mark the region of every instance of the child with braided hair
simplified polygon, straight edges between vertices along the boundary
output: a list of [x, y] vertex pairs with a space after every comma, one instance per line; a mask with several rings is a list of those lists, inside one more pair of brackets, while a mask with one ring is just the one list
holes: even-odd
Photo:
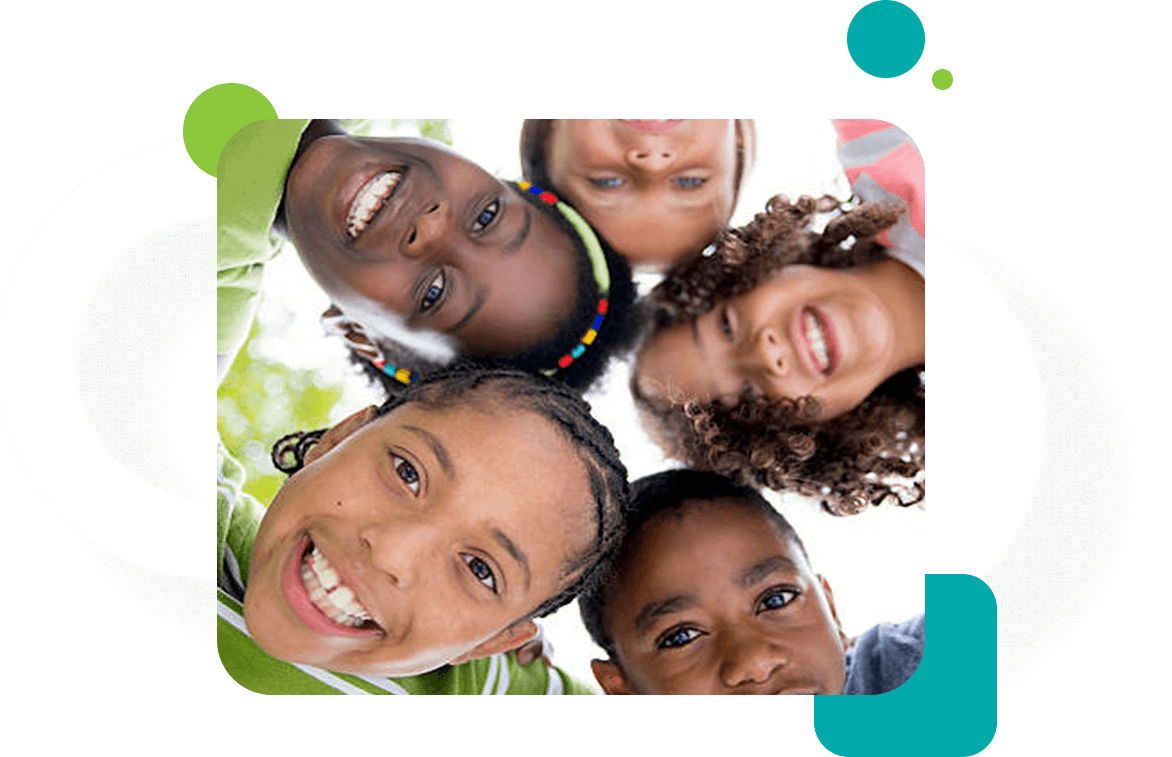
[[501, 654], [528, 642], [537, 631], [531, 619], [553, 612], [595, 581], [622, 535], [628, 488], [625, 469], [608, 431], [594, 420], [582, 398], [560, 383], [515, 370], [463, 365], [422, 379], [377, 408], [365, 408], [328, 430], [289, 435], [273, 448], [274, 463], [291, 476], [266, 509], [239, 491], [239, 470], [221, 449], [219, 553], [219, 641], [223, 665], [244, 686], [263, 693], [551, 693], [587, 691], [546, 665], [521, 666]]
[[634, 291], [629, 268], [573, 209], [538, 185], [502, 182], [438, 142], [413, 138], [367, 138], [350, 135], [334, 121], [271, 119], [245, 126], [222, 151], [218, 171], [218, 355], [221, 378], [246, 337], [258, 301], [264, 266], [277, 252], [282, 237], [293, 245], [310, 274], [333, 303], [326, 320], [392, 389], [460, 357], [487, 358], [525, 370], [553, 376], [583, 391], [602, 373], [611, 356], [629, 347], [635, 330], [632, 308]]
[[[778, 194], [748, 225], [722, 233], [712, 254], [675, 267], [647, 298], [654, 323], [638, 354], [631, 387], [648, 429], [668, 454], [701, 469], [722, 473], [749, 485], [796, 491], [819, 498], [824, 508], [840, 516], [889, 501], [908, 506], [924, 498], [924, 169], [918, 151], [905, 132], [883, 121], [834, 121], [839, 137], [838, 155], [861, 205], [844, 210], [833, 197], [788, 199]], [[811, 228], [820, 215], [837, 213], [820, 233]]]

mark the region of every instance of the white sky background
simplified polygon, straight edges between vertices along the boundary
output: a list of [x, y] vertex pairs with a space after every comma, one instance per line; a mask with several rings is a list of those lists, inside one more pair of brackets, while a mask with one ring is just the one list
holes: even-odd
[[[926, 511], [919, 508], [873, 508], [858, 516], [839, 519], [821, 512], [816, 504], [801, 497], [766, 495], [790, 519], [806, 544], [814, 566], [832, 585], [839, 616], [848, 635], [855, 636], [880, 621], [899, 621], [922, 612], [925, 567]], [[266, 338], [256, 349], [295, 368], [320, 370], [322, 379], [341, 379], [347, 389], [334, 411], [336, 420], [375, 400], [367, 383], [350, 370], [341, 341], [324, 337], [318, 318], [328, 301], [291, 251], [275, 258], [266, 275], [266, 298], [258, 316], [267, 330], [282, 334]], [[776, 193], [848, 196], [849, 186], [835, 156], [835, 135], [828, 119], [757, 120], [758, 152], [756, 167], [745, 185], [733, 221], [737, 225], [747, 222]], [[638, 424], [634, 404], [627, 389], [629, 365], [616, 363], [588, 398], [597, 417], [612, 431], [632, 479], [671, 467]], [[520, 179], [518, 148], [521, 119], [454, 120], [450, 125], [455, 149], [502, 179]], [[601, 655], [582, 626], [574, 603], [541, 621], [546, 637], [554, 644], [554, 662], [583, 682], [594, 684], [588, 660]], [[395, 131], [377, 121], [371, 135], [416, 133], [408, 126]], [[658, 277], [638, 275], [641, 293]]]

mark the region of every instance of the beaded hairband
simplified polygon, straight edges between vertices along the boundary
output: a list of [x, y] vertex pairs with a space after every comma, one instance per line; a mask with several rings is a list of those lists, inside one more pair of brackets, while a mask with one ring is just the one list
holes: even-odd
[[[582, 239], [592, 266], [592, 271], [599, 290], [599, 299], [594, 320], [574, 347], [557, 361], [557, 367], [540, 371], [544, 376], [552, 376], [572, 364], [596, 338], [608, 308], [608, 296], [611, 282], [609, 270], [601, 245], [592, 228], [573, 208], [561, 201], [552, 193], [524, 181], [517, 181], [516, 186], [522, 191], [531, 194], [547, 204], [555, 206], [568, 221]], [[332, 306], [322, 315], [322, 321], [327, 327], [339, 333], [353, 350], [363, 356], [384, 373], [407, 386], [419, 379], [418, 372], [388, 363], [374, 341], [368, 338], [360, 326], [346, 319], [338, 308]]]
[[608, 297], [611, 283], [609, 269], [600, 243], [592, 228], [573, 208], [561, 201], [552, 193], [524, 181], [518, 181], [517, 185], [519, 189], [535, 196], [547, 204], [554, 205], [570, 223], [583, 241], [592, 265], [594, 277], [599, 289], [599, 299], [594, 320], [573, 348], [559, 359], [556, 368], [545, 369], [540, 372], [546, 376], [552, 376], [560, 370], [564, 370], [583, 354], [586, 348], [594, 342], [608, 308]]

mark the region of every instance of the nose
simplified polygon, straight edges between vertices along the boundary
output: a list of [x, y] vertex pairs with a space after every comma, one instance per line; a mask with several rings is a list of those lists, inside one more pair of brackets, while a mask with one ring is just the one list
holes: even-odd
[[406, 257], [418, 257], [428, 254], [443, 240], [449, 225], [450, 215], [450, 209], [446, 202], [438, 200], [429, 203], [421, 214], [414, 219], [404, 242], [403, 252]]
[[645, 144], [627, 151], [628, 164], [634, 168], [653, 173], [664, 171], [674, 163], [676, 156], [676, 149], [671, 145]]
[[385, 573], [394, 585], [401, 589], [410, 589], [418, 584], [421, 576], [426, 575], [426, 565], [435, 551], [436, 535], [433, 529], [422, 523], [399, 520], [395, 522], [381, 522], [369, 525], [360, 530], [359, 537], [363, 545], [369, 552], [371, 563], [375, 568]]
[[765, 683], [782, 667], [788, 663], [788, 654], [783, 647], [768, 640], [754, 635], [737, 634], [726, 641], [720, 673], [723, 683], [730, 688], [753, 684]]
[[772, 327], [766, 326], [756, 336], [749, 346], [749, 357], [759, 363], [764, 372], [770, 375], [778, 377], [783, 376], [788, 372], [790, 360], [783, 335]]

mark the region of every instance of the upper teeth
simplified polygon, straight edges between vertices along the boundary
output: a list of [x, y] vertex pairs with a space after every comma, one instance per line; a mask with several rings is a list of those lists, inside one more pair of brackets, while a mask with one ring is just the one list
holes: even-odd
[[314, 605], [336, 623], [353, 627], [357, 627], [372, 619], [369, 613], [357, 600], [352, 590], [340, 583], [339, 576], [315, 545], [311, 553], [302, 560], [300, 571], [302, 581]]
[[346, 221], [347, 233], [352, 238], [357, 238], [366, 227], [375, 214], [380, 210], [384, 201], [390, 197], [401, 178], [402, 174], [396, 171], [388, 171], [377, 176], [368, 181], [358, 192], [348, 212]]
[[829, 372], [830, 362], [826, 341], [818, 318], [812, 311], [806, 310], [804, 314], [804, 326], [807, 340], [814, 355], [818, 370], [824, 373]]

